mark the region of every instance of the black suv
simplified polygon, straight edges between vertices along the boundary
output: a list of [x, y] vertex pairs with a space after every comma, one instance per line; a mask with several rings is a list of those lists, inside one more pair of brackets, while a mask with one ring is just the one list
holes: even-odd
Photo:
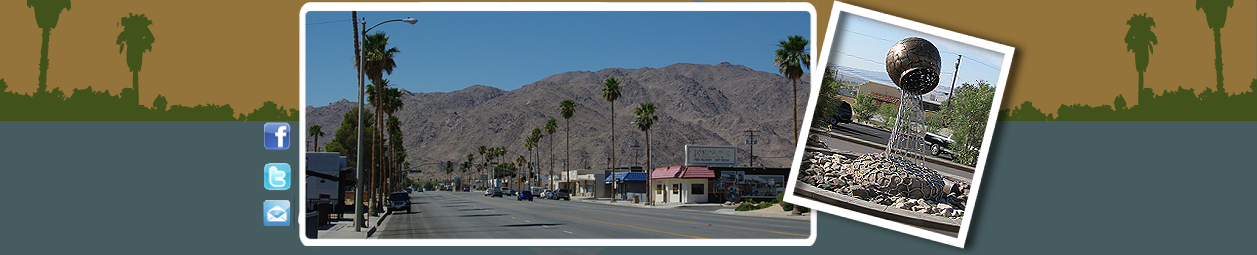
[[388, 203], [389, 209], [393, 211], [404, 210], [408, 213], [412, 212], [411, 211], [411, 206], [410, 197], [409, 193], [405, 192], [395, 192], [390, 194], [388, 198], [389, 202]]
[[556, 200], [561, 199], [570, 201], [570, 197], [569, 193], [567, 189], [558, 189], [558, 190], [552, 193], [552, 197]]

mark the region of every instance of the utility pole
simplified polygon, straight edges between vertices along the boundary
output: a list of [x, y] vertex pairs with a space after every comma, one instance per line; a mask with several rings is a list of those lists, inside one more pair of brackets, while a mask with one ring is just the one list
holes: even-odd
[[641, 149], [640, 146], [635, 144], [636, 145], [631, 146], [635, 153], [634, 154], [635, 157], [634, 166], [638, 166], [639, 164], [639, 153]]
[[754, 132], [759, 132], [758, 130], [748, 129], [748, 130], [743, 131], [747, 133], [747, 139], [743, 142], [746, 144], [750, 145], [750, 162], [749, 166], [754, 166], [754, 157], [753, 148], [754, 144], [757, 144], [757, 140], [755, 138]]
[[958, 74], [958, 69], [960, 65], [961, 59], [963, 55], [958, 54], [957, 63], [956, 61], [955, 67], [955, 71], [953, 74], [953, 82], [949, 90], [948, 96], [947, 103], [949, 110], [952, 104], [950, 99], [955, 96], [954, 95], [954, 88], [955, 84]]

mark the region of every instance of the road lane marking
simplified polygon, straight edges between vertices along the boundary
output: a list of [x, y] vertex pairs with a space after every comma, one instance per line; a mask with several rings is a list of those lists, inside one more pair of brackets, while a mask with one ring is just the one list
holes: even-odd
[[572, 218], [582, 220], [606, 224], [643, 230], [667, 234], [675, 235], [685, 237], [697, 239], [710, 239], [708, 238], [681, 234], [664, 231], [645, 228], [624, 224], [614, 223], [596, 220], [589, 219], [573, 216], [560, 214], [537, 210], [520, 207], [483, 200], [480, 201], [496, 204], [531, 211], [544, 213], [559, 216]]

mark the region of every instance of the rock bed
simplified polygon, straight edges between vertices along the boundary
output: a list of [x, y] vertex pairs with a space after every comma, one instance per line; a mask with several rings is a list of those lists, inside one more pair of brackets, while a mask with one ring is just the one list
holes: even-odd
[[853, 159], [837, 154], [829, 154], [818, 152], [811, 152], [800, 168], [799, 180], [822, 189], [871, 202], [901, 209], [951, 218], [963, 218], [970, 183], [946, 180], [934, 170], [908, 162], [898, 157], [888, 157], [882, 153], [865, 154]]

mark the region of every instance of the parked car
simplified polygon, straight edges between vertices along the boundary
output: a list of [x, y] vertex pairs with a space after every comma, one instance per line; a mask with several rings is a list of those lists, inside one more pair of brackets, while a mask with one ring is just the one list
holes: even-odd
[[552, 192], [552, 191], [548, 190], [544, 190], [541, 194], [540, 192], [540, 197], [544, 199], [551, 199], [550, 196]]
[[389, 210], [395, 211], [404, 210], [408, 213], [412, 212], [411, 211], [411, 205], [409, 193], [405, 192], [395, 192], [390, 194], [388, 198], [389, 202], [388, 201]]
[[517, 191], [513, 189], [505, 189], [507, 192], [504, 194], [510, 196], [515, 196], [517, 195]]
[[947, 137], [942, 136], [934, 133], [927, 132], [924, 138], [925, 142], [929, 145], [929, 150], [931, 155], [938, 156], [941, 154], [946, 154], [950, 157], [954, 157], [954, 153], [950, 150], [950, 146], [954, 141]]
[[570, 195], [568, 190], [566, 189], [558, 189], [557, 191], [553, 192], [552, 196], [555, 197], [551, 199], [560, 200], [558, 199], [566, 200], [570, 201]]
[[489, 196], [494, 197], [503, 197], [503, 192], [501, 189], [494, 188], [489, 190], [493, 193]]
[[521, 190], [523, 191], [519, 191], [519, 194], [517, 198], [517, 201], [521, 201], [526, 199], [530, 201], [534, 201], [533, 200], [532, 192], [529, 190]]
[[852, 123], [852, 118], [853, 114], [852, 107], [846, 102], [841, 102], [841, 104], [833, 110], [833, 118], [829, 120], [829, 124], [832, 125]]
[[493, 194], [493, 189], [486, 189], [484, 193], [484, 196], [489, 196]]

